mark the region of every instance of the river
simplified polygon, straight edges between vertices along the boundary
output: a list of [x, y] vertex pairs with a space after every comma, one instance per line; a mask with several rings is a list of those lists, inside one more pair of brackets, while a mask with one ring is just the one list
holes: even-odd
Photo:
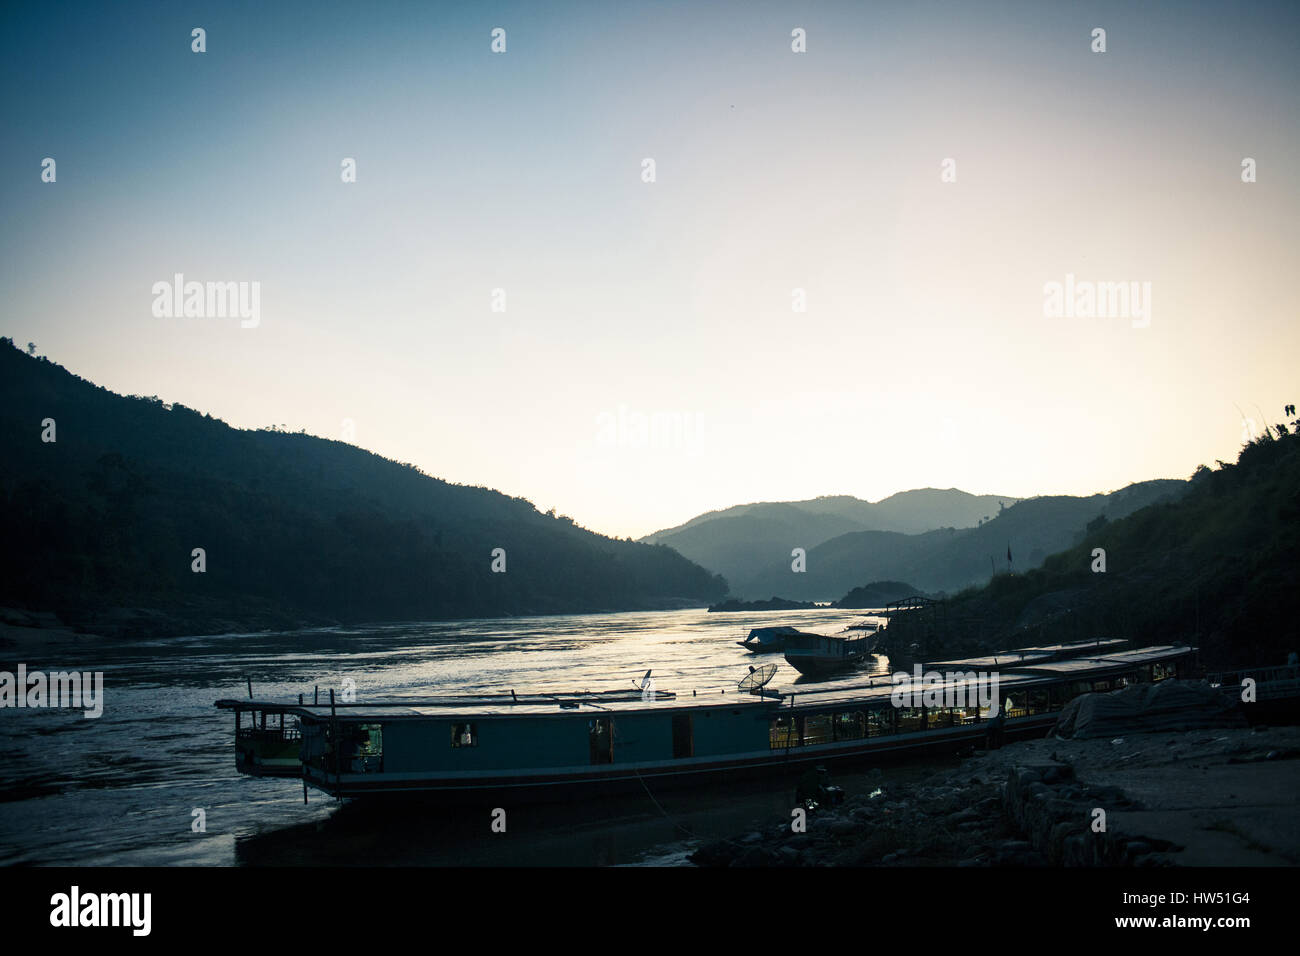
[[[865, 618], [862, 612], [835, 610], [710, 614], [701, 609], [310, 629], [285, 633], [234, 634], [128, 641], [89, 639], [23, 660], [29, 671], [103, 671], [104, 714], [89, 720], [77, 709], [0, 709], [0, 864], [127, 865], [358, 864], [532, 865], [676, 864], [699, 841], [788, 817], [789, 780], [659, 796], [647, 794], [590, 804], [511, 810], [505, 834], [491, 832], [488, 813], [340, 804], [314, 790], [305, 806], [298, 781], [248, 778], [234, 771], [232, 716], [212, 706], [218, 698], [246, 696], [248, 679], [258, 699], [290, 699], [354, 682], [358, 702], [391, 694], [456, 692], [631, 689], [649, 669], [658, 689], [684, 694], [734, 688], [754, 657], [735, 645], [753, 625], [786, 624], [830, 634]], [[781, 666], [773, 686], [789, 686], [796, 673], [777, 656], [767, 656]], [[0, 669], [16, 670], [13, 649], [0, 652]], [[874, 657], [864, 671], [887, 673], [887, 660]]]

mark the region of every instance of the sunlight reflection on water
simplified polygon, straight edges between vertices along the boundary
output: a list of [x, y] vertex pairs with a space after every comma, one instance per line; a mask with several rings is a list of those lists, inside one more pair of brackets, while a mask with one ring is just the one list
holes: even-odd
[[[25, 660], [29, 670], [104, 671], [105, 707], [102, 718], [86, 721], [80, 711], [7, 710], [0, 722], [0, 863], [225, 864], [235, 863], [234, 840], [255, 832], [323, 819], [335, 806], [318, 795], [305, 807], [296, 781], [247, 779], [234, 771], [230, 716], [212, 706], [219, 697], [246, 697], [248, 678], [258, 698], [291, 699], [354, 680], [359, 701], [388, 695], [513, 690], [520, 692], [631, 689], [651, 669], [657, 688], [685, 695], [734, 689], [752, 661], [777, 662], [780, 670], [772, 686], [789, 686], [797, 675], [776, 654], [757, 659], [735, 644], [752, 627], [781, 623], [830, 634], [865, 618], [861, 612], [833, 610], [723, 614], [686, 610], [317, 629], [280, 634], [222, 635], [133, 642], [86, 642], [75, 660]], [[191, 832], [192, 809], [206, 809], [207, 833]], [[887, 661], [874, 657], [861, 672], [887, 673]]]

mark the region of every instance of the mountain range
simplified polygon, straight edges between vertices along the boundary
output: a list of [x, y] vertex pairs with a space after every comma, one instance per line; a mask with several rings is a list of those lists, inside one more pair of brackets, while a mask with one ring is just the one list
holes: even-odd
[[[1022, 500], [1007, 496], [977, 496], [955, 489], [923, 489], [900, 493], [875, 504], [848, 497], [820, 498], [809, 501], [753, 504], [701, 515], [682, 525], [646, 536], [643, 541], [667, 544], [695, 562], [727, 577], [733, 598], [750, 600], [775, 596], [801, 601], [832, 601], [865, 582], [884, 579], [902, 579], [929, 593], [945, 593], [984, 583], [1000, 570], [1025, 570], [1039, 566], [1048, 555], [1074, 545], [1090, 521], [1120, 518], [1150, 504], [1178, 496], [1187, 487], [1185, 480], [1159, 479], [1136, 483], [1113, 493], [1088, 496], [1043, 496]], [[797, 570], [793, 549], [804, 548], [803, 570]]]
[[[1020, 499], [1010, 496], [989, 495], [977, 496], [960, 490], [927, 488], [898, 493], [875, 503], [844, 495], [820, 497], [804, 501], [751, 503], [702, 514], [680, 525], [644, 536], [641, 542], [666, 544], [703, 566], [723, 575], [731, 585], [733, 596], [748, 598], [768, 597], [760, 577], [777, 565], [782, 555], [788, 571], [792, 549], [799, 546], [807, 552], [832, 539], [850, 532], [875, 531], [912, 535], [945, 527], [971, 528]], [[843, 595], [845, 587], [818, 600]], [[874, 578], [855, 579], [850, 586], [859, 585]]]

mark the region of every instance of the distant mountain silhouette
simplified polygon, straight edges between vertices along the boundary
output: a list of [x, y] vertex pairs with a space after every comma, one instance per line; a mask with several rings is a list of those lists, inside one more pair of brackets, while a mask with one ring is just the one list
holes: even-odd
[[[0, 605], [55, 612], [67, 623], [157, 619], [152, 630], [284, 625], [309, 621], [385, 621], [706, 605], [725, 596], [727, 583], [667, 547], [610, 539], [577, 526], [568, 517], [541, 514], [530, 502], [484, 488], [454, 485], [345, 443], [285, 432], [237, 430], [200, 412], [153, 398], [123, 397], [87, 382], [55, 364], [23, 354], [6, 339], [0, 343], [0, 569]], [[191, 571], [194, 548], [205, 548], [206, 572]], [[505, 549], [505, 574], [491, 571], [495, 548]], [[42, 442], [44, 419], [54, 419], [56, 442]], [[154, 609], [163, 615], [131, 614], [122, 608]]]
[[[640, 540], [669, 545], [690, 559], [726, 577], [739, 597], [768, 597], [748, 585], [783, 556], [788, 569], [792, 548], [799, 547], [809, 551], [826, 541], [849, 532], [880, 531], [914, 534], [944, 527], [971, 528], [1019, 500], [1013, 496], [975, 495], [955, 489], [943, 490], [928, 488], [898, 493], [874, 503], [849, 496], [829, 496], [803, 501], [746, 504], [702, 514], [676, 527], [656, 532]], [[829, 600], [847, 590], [843, 588], [817, 600]], [[858, 577], [850, 586], [863, 583]], [[792, 596], [778, 589], [782, 597]]]
[[915, 587], [904, 582], [894, 581], [876, 581], [855, 588], [834, 603], [834, 607], [860, 609], [880, 609], [892, 602], [918, 596], [926, 596]]
[[1187, 481], [1162, 479], [1133, 484], [1112, 494], [1085, 497], [1047, 496], [1020, 501], [978, 527], [962, 529], [946, 528], [913, 535], [882, 531], [855, 532], [835, 537], [807, 551], [805, 572], [792, 572], [790, 557], [778, 553], [763, 572], [733, 585], [733, 596], [775, 595], [796, 600], [832, 600], [865, 581], [887, 578], [906, 581], [928, 592], [951, 592], [987, 582], [995, 572], [1008, 570], [1006, 555], [1009, 547], [1015, 571], [1038, 567], [1048, 555], [1069, 547], [1083, 534], [1088, 523], [1104, 514], [1109, 520], [1122, 517], [1155, 502], [1175, 497], [1187, 488]]

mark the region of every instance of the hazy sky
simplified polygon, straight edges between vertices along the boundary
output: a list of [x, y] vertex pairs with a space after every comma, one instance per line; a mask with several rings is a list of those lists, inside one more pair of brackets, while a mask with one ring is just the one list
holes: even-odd
[[[1300, 394], [1295, 286], [1300, 272], [1300, 5], [669, 2], [560, 4], [320, 3], [29, 5], [4, 11], [0, 271], [4, 308], [0, 331], [111, 390], [179, 401], [245, 428], [278, 423], [336, 439], [351, 418], [357, 444], [452, 481], [497, 487], [608, 534], [637, 536], [731, 503], [849, 494], [871, 499], [923, 485], [1020, 496], [1112, 490], [1137, 479], [1188, 476], [1198, 463], [1235, 457], [1246, 417], [1276, 422]], [[243, 329], [236, 318], [156, 318], [152, 285], [178, 273], [193, 281], [260, 282], [260, 325]], [[1150, 283], [1150, 318], [1046, 317], [1044, 285], [1075, 281]], [[207, 53], [191, 52], [191, 28], [205, 28]], [[506, 53], [490, 51], [492, 28], [506, 29]], [[57, 182], [41, 182], [43, 158], [57, 160]], [[1106, 53], [1091, 52], [1093, 27], [1106, 29]], [[356, 159], [357, 182], [341, 182], [343, 158]], [[792, 29], [806, 30], [807, 53], [792, 53]], [[1256, 160], [1256, 183], [1241, 182], [1244, 157]], [[491, 311], [493, 289], [506, 290], [506, 312]], [[654, 158], [656, 182], [643, 182], [642, 159]]]

